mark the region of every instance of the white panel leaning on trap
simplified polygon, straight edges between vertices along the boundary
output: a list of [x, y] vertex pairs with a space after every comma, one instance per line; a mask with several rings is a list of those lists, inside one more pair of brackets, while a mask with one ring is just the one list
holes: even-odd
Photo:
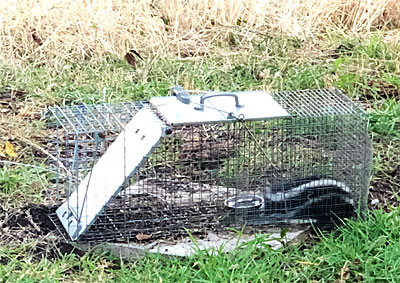
[[166, 126], [149, 108], [144, 108], [139, 111], [126, 126], [124, 130], [110, 146], [104, 154], [93, 167], [91, 171], [83, 180], [79, 185], [77, 190], [73, 192], [66, 202], [58, 208], [56, 212], [64, 227], [73, 241], [78, 239], [80, 235], [84, 233], [95, 220], [98, 215], [102, 212], [104, 208], [121, 189], [127, 178], [140, 166], [143, 161], [153, 150], [158, 143], [160, 139], [165, 133]]

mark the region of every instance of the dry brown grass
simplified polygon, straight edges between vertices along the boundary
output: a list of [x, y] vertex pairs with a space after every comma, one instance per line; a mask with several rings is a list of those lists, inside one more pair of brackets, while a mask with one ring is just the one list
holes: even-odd
[[345, 29], [356, 33], [364, 32], [387, 25], [398, 28], [400, 20], [400, 4], [398, 0], [189, 0], [140, 0], [136, 1], [126, 0], [1, 0], [0, 5], [0, 56], [11, 62], [22, 62], [40, 61], [67, 56], [74, 59], [82, 59], [90, 57], [99, 57], [110, 53], [123, 55], [128, 49], [132, 48], [144, 53], [160, 54], [171, 52], [183, 55], [203, 54], [209, 52], [216, 40], [226, 41], [233, 32], [238, 33], [242, 44], [248, 44], [255, 35], [276, 32], [305, 38], [333, 28]]

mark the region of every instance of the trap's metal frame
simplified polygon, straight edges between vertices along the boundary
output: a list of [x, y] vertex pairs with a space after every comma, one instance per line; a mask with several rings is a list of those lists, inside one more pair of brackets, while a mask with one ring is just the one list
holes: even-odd
[[324, 89], [273, 93], [254, 92], [221, 93], [209, 92], [193, 95], [179, 87], [173, 87], [171, 97], [154, 97], [148, 102], [91, 105], [81, 104], [73, 106], [50, 108], [49, 126], [56, 130], [57, 172], [57, 189], [51, 193], [61, 205], [52, 219], [72, 240], [85, 242], [100, 241], [140, 241], [144, 237], [172, 239], [186, 234], [185, 228], [196, 234], [223, 229], [228, 226], [239, 228], [245, 224], [256, 229], [279, 225], [316, 223], [324, 225], [345, 217], [352, 217], [366, 208], [371, 164], [371, 145], [367, 130], [367, 114], [339, 90]]

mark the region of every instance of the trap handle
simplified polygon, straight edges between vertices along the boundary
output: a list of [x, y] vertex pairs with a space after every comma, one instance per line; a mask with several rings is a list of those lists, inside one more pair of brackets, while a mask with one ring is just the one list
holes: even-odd
[[237, 108], [242, 107], [244, 106], [239, 104], [239, 99], [237, 95], [238, 94], [227, 92], [222, 92], [220, 93], [207, 93], [200, 96], [200, 106], [194, 108], [197, 110], [203, 111], [204, 109], [204, 101], [209, 98], [216, 97], [224, 96], [233, 97], [235, 98], [235, 103]]

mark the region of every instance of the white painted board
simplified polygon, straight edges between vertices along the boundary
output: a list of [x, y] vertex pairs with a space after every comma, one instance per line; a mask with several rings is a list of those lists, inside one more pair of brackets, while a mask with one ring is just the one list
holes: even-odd
[[142, 162], [153, 150], [158, 143], [164, 132], [165, 125], [149, 108], [144, 108], [139, 111], [127, 125], [125, 129], [120, 134], [94, 166], [90, 173], [85, 177], [79, 185], [78, 189], [74, 191], [64, 204], [57, 209], [57, 214], [72, 240], [78, 239], [80, 235], [84, 233], [111, 200], [121, 189], [126, 180], [135, 172]]

